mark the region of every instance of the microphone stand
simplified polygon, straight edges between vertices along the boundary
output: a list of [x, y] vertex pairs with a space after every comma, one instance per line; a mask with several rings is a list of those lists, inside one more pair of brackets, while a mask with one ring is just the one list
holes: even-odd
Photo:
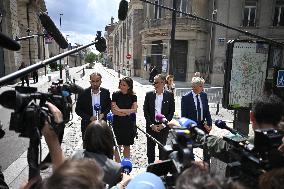
[[159, 141], [149, 134], [140, 128], [136, 125], [134, 126], [137, 128], [142, 132], [149, 138], [154, 142], [161, 148], [165, 151], [166, 151], [164, 148], [165, 146], [159, 142]]
[[112, 121], [108, 121], [109, 126], [111, 129], [111, 133], [112, 131], [115, 146], [115, 148], [118, 154], [119, 158], [119, 162], [121, 162], [121, 156], [122, 158], [119, 146], [117, 142], [116, 136], [113, 130], [113, 128]]

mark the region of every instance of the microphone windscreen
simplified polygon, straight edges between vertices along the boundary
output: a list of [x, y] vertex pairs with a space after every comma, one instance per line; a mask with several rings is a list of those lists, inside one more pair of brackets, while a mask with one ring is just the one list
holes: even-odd
[[166, 117], [162, 114], [158, 113], [155, 115], [155, 118], [157, 121], [161, 121]]
[[121, 165], [124, 171], [125, 170], [127, 169], [128, 171], [128, 173], [130, 173], [132, 169], [132, 163], [130, 159], [126, 158], [124, 158], [123, 160], [122, 158]]
[[226, 122], [221, 120], [217, 120], [216, 119], [215, 124], [218, 128], [224, 129], [226, 126]]
[[1, 32], [0, 33], [0, 46], [7, 49], [14, 51], [18, 51], [21, 47], [19, 43], [16, 41], [5, 35]]
[[94, 106], [94, 110], [97, 111], [99, 111], [101, 108], [100, 104], [95, 104]]
[[197, 123], [194, 121], [190, 119], [183, 117], [181, 117], [178, 121], [182, 128], [186, 128], [191, 129], [189, 128], [197, 126]]
[[49, 16], [46, 13], [42, 12], [39, 14], [39, 18], [40, 20], [42, 25], [45, 29], [53, 38], [60, 47], [60, 48], [65, 49], [68, 47], [68, 43], [56, 26]]
[[0, 96], [0, 104], [4, 107], [10, 109], [14, 109], [15, 111], [16, 107], [16, 91], [14, 90], [6, 90], [8, 91], [4, 91]]
[[128, 10], [128, 2], [125, 0], [121, 0], [120, 5], [119, 3], [118, 16], [119, 20], [124, 21], [126, 19]]
[[111, 112], [110, 111], [107, 115], [107, 121], [112, 122], [113, 122], [113, 113]]
[[95, 44], [96, 50], [97, 50], [101, 53], [105, 52], [107, 47], [106, 44], [106, 40], [102, 37], [97, 37], [96, 40], [97, 42]]

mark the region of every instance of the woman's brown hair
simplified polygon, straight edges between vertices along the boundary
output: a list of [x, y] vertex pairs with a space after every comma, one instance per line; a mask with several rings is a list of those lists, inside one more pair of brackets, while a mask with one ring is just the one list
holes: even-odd
[[83, 141], [83, 146], [86, 151], [91, 152], [103, 154], [107, 156], [108, 158], [113, 159], [113, 150], [114, 144], [113, 139], [113, 135], [111, 130], [107, 124], [104, 120], [100, 120], [98, 121], [94, 121], [89, 124], [86, 129], [85, 135]]

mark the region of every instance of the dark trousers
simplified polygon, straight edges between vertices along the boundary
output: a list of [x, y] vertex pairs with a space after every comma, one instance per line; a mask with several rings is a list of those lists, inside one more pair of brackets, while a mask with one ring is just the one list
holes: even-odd
[[21, 82], [22, 82], [21, 86], [24, 86], [24, 82], [26, 81], [28, 87], [29, 85], [29, 78], [27, 77], [23, 77], [22, 79], [21, 77]]
[[[151, 138], [147, 137], [147, 150], [148, 164], [153, 163], [155, 160], [155, 148], [156, 144]], [[168, 130], [162, 130], [158, 133], [151, 130], [148, 130], [147, 133], [148, 133], [152, 136], [162, 144], [165, 145], [167, 141], [168, 134]], [[162, 160], [166, 160], [168, 155], [159, 145], [159, 159]]]

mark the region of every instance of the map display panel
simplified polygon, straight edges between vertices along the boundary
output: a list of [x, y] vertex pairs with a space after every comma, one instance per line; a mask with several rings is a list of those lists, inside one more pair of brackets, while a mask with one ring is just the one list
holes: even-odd
[[265, 43], [239, 42], [234, 43], [232, 60], [231, 75], [229, 94], [229, 107], [233, 109], [246, 108], [250, 108], [251, 103], [259, 96], [262, 94], [262, 91], [266, 77], [269, 45]]

